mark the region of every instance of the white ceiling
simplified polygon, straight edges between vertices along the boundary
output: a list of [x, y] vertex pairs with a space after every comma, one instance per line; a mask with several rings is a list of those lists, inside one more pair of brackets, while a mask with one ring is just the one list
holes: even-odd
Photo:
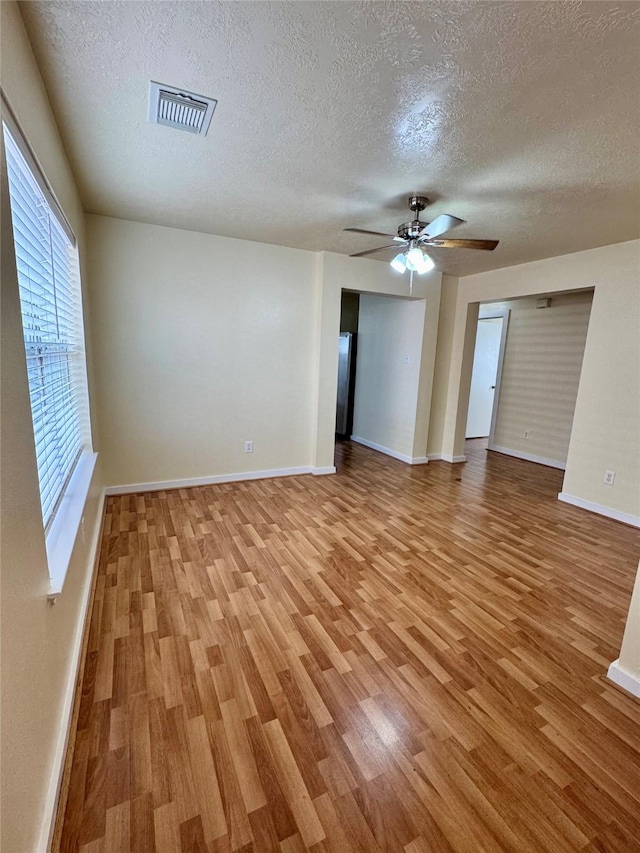
[[[391, 232], [410, 216], [404, 202], [410, 191], [423, 191], [434, 201], [421, 218], [425, 220], [447, 211], [468, 221], [450, 236], [500, 239], [495, 253], [458, 250], [434, 252], [440, 270], [462, 275], [631, 239], [640, 236], [640, 109], [640, 4], [636, 2], [191, 2], [22, 2], [20, 6], [87, 212], [309, 249], [351, 253], [382, 245], [384, 239], [340, 232], [349, 225]], [[212, 126], [205, 139], [146, 122], [150, 79], [219, 99]]]

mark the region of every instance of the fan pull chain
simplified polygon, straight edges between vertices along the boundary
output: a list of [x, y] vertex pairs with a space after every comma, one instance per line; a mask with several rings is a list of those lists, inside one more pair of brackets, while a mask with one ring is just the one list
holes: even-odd
[[412, 291], [413, 281], [414, 272], [412, 269], [410, 272], [409, 291], [409, 295], [411, 296], [412, 295]]

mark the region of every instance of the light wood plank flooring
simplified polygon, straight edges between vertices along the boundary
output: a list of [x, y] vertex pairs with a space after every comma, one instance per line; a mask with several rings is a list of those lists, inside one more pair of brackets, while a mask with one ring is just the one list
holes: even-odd
[[602, 679], [618, 651], [640, 548], [638, 531], [557, 502], [562, 472], [487, 453], [478, 441], [470, 444], [467, 465], [437, 463], [412, 468], [357, 445], [338, 446], [338, 475], [256, 481], [108, 499], [61, 849], [86, 853], [229, 851], [407, 851], [514, 851], [637, 851], [640, 837], [640, 704]]

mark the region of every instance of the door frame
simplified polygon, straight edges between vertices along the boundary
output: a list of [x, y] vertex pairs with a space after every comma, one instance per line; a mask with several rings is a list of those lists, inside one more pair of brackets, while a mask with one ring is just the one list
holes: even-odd
[[478, 323], [482, 320], [497, 319], [503, 319], [502, 326], [495, 383], [495, 390], [493, 402], [490, 430], [488, 441], [488, 449], [493, 449], [494, 434], [497, 422], [497, 417], [504, 359], [510, 314], [510, 308], [503, 308], [501, 309], [496, 309], [478, 318]]

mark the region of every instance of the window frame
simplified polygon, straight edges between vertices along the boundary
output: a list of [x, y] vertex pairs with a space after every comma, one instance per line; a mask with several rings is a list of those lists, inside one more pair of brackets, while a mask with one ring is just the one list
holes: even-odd
[[[55, 598], [62, 590], [72, 554], [80, 533], [85, 543], [84, 513], [98, 456], [93, 450], [88, 388], [82, 285], [78, 245], [74, 232], [7, 101], [3, 95], [1, 114], [2, 131], [5, 142], [8, 136], [23, 159], [30, 176], [40, 191], [48, 208], [48, 214], [60, 227], [71, 244], [72, 255], [69, 261], [69, 273], [73, 281], [71, 293], [73, 315], [75, 324], [73, 347], [74, 353], [62, 361], [73, 374], [69, 386], [80, 398], [73, 404], [74, 416], [77, 420], [80, 433], [80, 449], [66, 473], [66, 481], [59, 491], [46, 525], [43, 510], [43, 496], [39, 473], [37, 480], [50, 583], [49, 598]], [[16, 261], [16, 275], [18, 275], [18, 256], [13, 218], [15, 214], [10, 192], [14, 254]], [[26, 340], [24, 346], [25, 368], [25, 380], [28, 381], [29, 350]], [[33, 400], [30, 389], [29, 394], [31, 424], [35, 440]], [[20, 299], [22, 334], [25, 338], [23, 307]], [[9, 175], [7, 162], [7, 181]], [[34, 439], [34, 456], [36, 451]]]

